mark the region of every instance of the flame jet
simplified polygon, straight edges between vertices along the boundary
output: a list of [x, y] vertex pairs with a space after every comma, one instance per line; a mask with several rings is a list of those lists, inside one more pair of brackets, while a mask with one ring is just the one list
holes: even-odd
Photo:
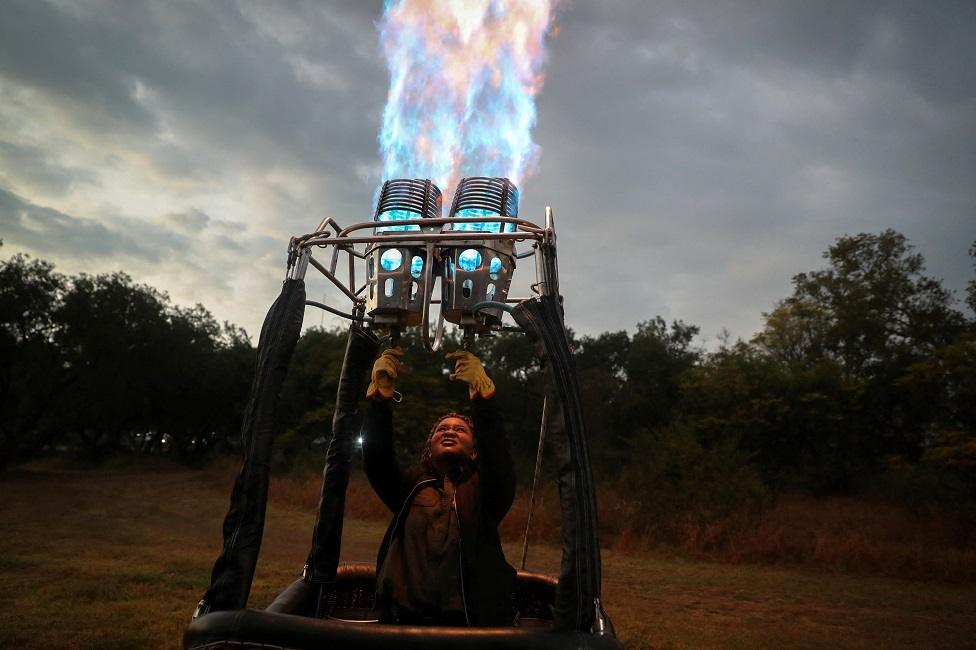
[[532, 172], [541, 152], [531, 133], [536, 121], [535, 98], [542, 88], [546, 35], [553, 32], [557, 0], [473, 0], [438, 2], [419, 0], [388, 0], [380, 26], [380, 39], [390, 73], [390, 86], [379, 139], [385, 178], [430, 178], [443, 190], [452, 190], [461, 176], [473, 174], [508, 178], [517, 185]]

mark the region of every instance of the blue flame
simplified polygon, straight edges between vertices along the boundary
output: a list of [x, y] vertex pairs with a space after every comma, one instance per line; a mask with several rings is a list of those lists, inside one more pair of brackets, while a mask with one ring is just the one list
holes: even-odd
[[395, 271], [402, 265], [402, 253], [397, 249], [388, 249], [381, 254], [380, 263], [381, 267], [386, 271]]
[[[485, 232], [500, 233], [502, 224], [498, 222], [465, 223], [451, 223], [451, 229], [455, 231]], [[497, 211], [489, 210], [478, 208], [469, 208], [460, 210], [456, 213], [455, 217], [479, 217], [500, 216]], [[514, 224], [505, 224], [505, 232], [514, 232], [515, 229]]]
[[[403, 221], [421, 218], [421, 215], [407, 210], [390, 210], [382, 213], [377, 217], [376, 221], [381, 222], [390, 222]], [[416, 225], [389, 225], [376, 228], [376, 232], [399, 231], [416, 231], [420, 230], [420, 226]]]
[[454, 188], [461, 175], [505, 176], [517, 184], [532, 170], [541, 152], [530, 136], [536, 121], [535, 98], [542, 86], [546, 35], [552, 26], [555, 0], [470, 0], [451, 2], [425, 2], [421, 0], [387, 0], [379, 33], [390, 73], [390, 84], [379, 140], [385, 178], [431, 178], [444, 192]]
[[481, 264], [482, 257], [479, 251], [475, 249], [466, 249], [459, 254], [457, 260], [457, 266], [463, 270], [469, 272], [475, 271]]

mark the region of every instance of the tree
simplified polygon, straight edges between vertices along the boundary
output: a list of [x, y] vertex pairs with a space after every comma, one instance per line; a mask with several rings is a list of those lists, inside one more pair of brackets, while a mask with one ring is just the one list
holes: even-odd
[[[154, 428], [153, 417], [160, 409], [154, 407], [164, 383], [156, 380], [160, 374], [170, 374], [160, 367], [173, 354], [166, 315], [168, 297], [149, 286], [135, 284], [124, 272], [93, 276], [82, 274], [73, 279], [57, 315], [60, 324], [57, 340], [65, 355], [66, 368], [77, 380], [72, 390], [62, 398], [61, 425], [73, 434], [94, 460], [121, 451], [126, 434], [142, 429], [147, 432]], [[168, 403], [171, 409], [180, 409], [184, 406], [177, 401]]]
[[187, 308], [170, 305], [168, 296], [121, 273], [67, 278], [55, 272], [51, 264], [18, 254], [0, 265], [0, 465], [58, 446], [82, 450], [96, 461], [112, 454], [136, 452], [173, 455], [186, 462], [196, 462], [207, 455], [214, 445], [238, 430], [254, 362], [253, 349], [244, 331], [226, 323], [222, 328], [202, 305]]
[[692, 346], [694, 338], [700, 331], [699, 327], [675, 320], [669, 328], [663, 318], [658, 316], [653, 319], [639, 323], [630, 343], [623, 366], [627, 381], [623, 412], [625, 419], [621, 424], [639, 425], [650, 428], [670, 423], [680, 399], [682, 375], [700, 359], [701, 350]]
[[[970, 280], [967, 286], [967, 296], [966, 300], [967, 304], [972, 311], [976, 314], [976, 279]], [[974, 270], [976, 270], [976, 242], [975, 240], [969, 249], [969, 254], [973, 261]]]
[[277, 469], [289, 468], [296, 464], [321, 468], [328, 442], [331, 438], [331, 424], [337, 387], [346, 346], [346, 332], [340, 329], [330, 330], [311, 328], [304, 332], [297, 343], [281, 393], [276, 415], [281, 434], [275, 444], [274, 464]]
[[924, 275], [924, 260], [901, 234], [889, 229], [877, 235], [863, 233], [839, 238], [824, 254], [829, 263], [829, 268], [793, 276], [794, 293], [766, 317], [766, 327], [756, 342], [774, 356], [786, 361], [828, 358], [838, 361], [849, 375], [866, 378], [885, 372], [893, 365], [901, 368], [940, 346], [950, 344], [963, 329], [964, 319], [952, 306], [952, 294], [937, 280]]
[[530, 477], [536, 454], [543, 399], [543, 392], [541, 368], [532, 342], [521, 332], [501, 332], [493, 336], [480, 338], [476, 348], [472, 351], [482, 359], [488, 373], [496, 384], [496, 398], [505, 417], [506, 428], [519, 476]]
[[580, 389], [581, 404], [588, 436], [591, 441], [591, 456], [596, 472], [604, 474], [616, 473], [619, 469], [619, 462], [622, 451], [619, 447], [621, 420], [620, 411], [627, 381], [625, 368], [632, 340], [626, 331], [601, 333], [598, 337], [585, 336], [576, 343], [575, 360]]
[[6, 464], [22, 449], [36, 446], [42, 438], [41, 423], [53, 399], [69, 381], [63, 368], [61, 351], [54, 341], [56, 330], [55, 314], [63, 298], [67, 280], [48, 263], [19, 254], [6, 261], [0, 261], [0, 467]]
[[818, 363], [823, 359], [833, 357], [826, 347], [828, 341], [831, 318], [823, 306], [805, 298], [796, 298], [781, 302], [771, 313], [764, 314], [765, 328], [754, 338], [754, 343], [772, 359], [780, 363], [806, 365]]
[[904, 392], [896, 389], [896, 384], [912, 365], [951, 345], [964, 330], [967, 321], [953, 307], [953, 295], [937, 280], [925, 275], [924, 260], [900, 233], [888, 229], [878, 235], [864, 233], [839, 238], [823, 256], [830, 262], [826, 269], [795, 275], [793, 295], [782, 301], [771, 313], [765, 315], [765, 328], [753, 341], [764, 354], [784, 367], [793, 379], [811, 378], [834, 365], [842, 376], [831, 380], [830, 403], [844, 404], [833, 423], [822, 421], [821, 435], [848, 456], [836, 459], [838, 469], [846, 465], [851, 473], [881, 469], [892, 454], [917, 462], [926, 447], [929, 427], [920, 402], [904, 399]]
[[976, 331], [962, 335], [954, 344], [940, 348], [925, 358], [912, 364], [895, 385], [902, 400], [911, 407], [905, 410], [917, 420], [913, 423], [920, 431], [923, 438], [924, 460], [952, 469], [964, 471], [976, 480]]
[[239, 434], [242, 414], [253, 374], [255, 353], [244, 331], [232, 326], [222, 328], [201, 304], [188, 308], [167, 306], [162, 323], [158, 323], [158, 339], [142, 359], [150, 369], [147, 387], [151, 394], [139, 413], [134, 414], [135, 420], [142, 424], [124, 434], [125, 445], [130, 448], [148, 440], [154, 444], [165, 432], [168, 452], [186, 463], [195, 464], [208, 457], [214, 447]]
[[846, 490], [864, 467], [859, 461], [866, 456], [859, 450], [862, 440], [854, 426], [860, 384], [846, 377], [836, 362], [823, 358], [817, 363], [785, 363], [764, 353], [761, 348], [739, 341], [706, 356], [699, 365], [685, 374], [682, 384], [681, 417], [707, 448], [736, 449], [758, 467], [766, 483], [772, 487], [822, 492]]

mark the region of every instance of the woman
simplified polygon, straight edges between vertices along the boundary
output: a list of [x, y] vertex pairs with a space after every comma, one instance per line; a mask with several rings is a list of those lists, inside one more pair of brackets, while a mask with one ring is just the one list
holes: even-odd
[[446, 355], [456, 363], [450, 379], [468, 383], [472, 418], [451, 412], [435, 420], [419, 464], [406, 470], [399, 469], [393, 447], [393, 399], [403, 351], [391, 347], [375, 362], [367, 395], [371, 402], [366, 417], [364, 447], [365, 468], [372, 487], [394, 515], [380, 548], [377, 564], [377, 600], [382, 622], [407, 624], [492, 626], [509, 624], [513, 621], [512, 590], [516, 571], [505, 560], [497, 528], [514, 500], [515, 476], [506, 438], [494, 399], [495, 387], [477, 356], [462, 350]]

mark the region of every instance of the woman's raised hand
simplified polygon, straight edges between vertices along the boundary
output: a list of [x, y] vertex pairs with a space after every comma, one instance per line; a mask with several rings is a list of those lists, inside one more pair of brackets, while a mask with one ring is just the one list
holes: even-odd
[[469, 351], [460, 350], [444, 355], [449, 360], [455, 360], [454, 372], [450, 374], [450, 379], [467, 383], [469, 388], [469, 397], [473, 399], [479, 397], [486, 399], [492, 397], [495, 393], [495, 385], [485, 372], [484, 367], [480, 359]]
[[394, 398], [396, 383], [402, 363], [400, 359], [404, 353], [400, 347], [393, 347], [386, 350], [378, 357], [374, 363], [371, 375], [371, 380], [366, 393], [366, 398], [388, 400]]

